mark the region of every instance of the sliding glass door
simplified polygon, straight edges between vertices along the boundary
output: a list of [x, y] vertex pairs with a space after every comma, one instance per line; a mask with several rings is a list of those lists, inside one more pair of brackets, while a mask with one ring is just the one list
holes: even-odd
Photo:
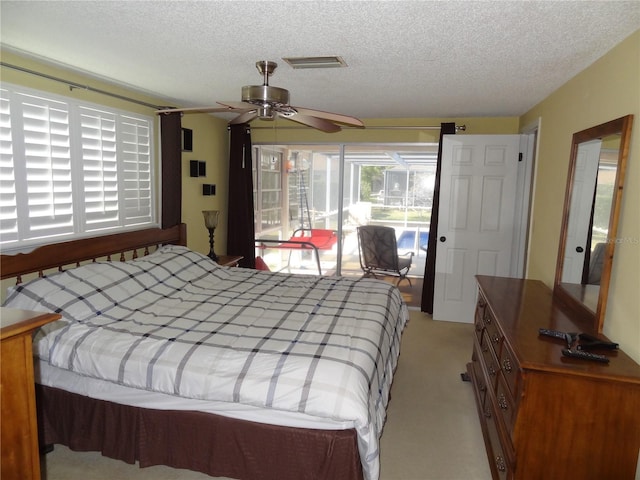
[[335, 145], [254, 145], [255, 223], [257, 243], [256, 255], [263, 257], [270, 270], [329, 275], [361, 275], [356, 230], [359, 225], [376, 224], [392, 226], [395, 230], [400, 253], [414, 252], [414, 263], [410, 275], [423, 275], [436, 165], [437, 144], [406, 145], [384, 144]]
[[359, 225], [385, 225], [395, 229], [399, 253], [406, 254], [413, 251], [413, 262], [409, 276], [423, 276], [426, 257], [426, 250], [434, 189], [437, 152], [437, 145], [352, 145], [344, 147], [344, 182], [346, 189], [342, 223], [343, 245], [340, 270], [343, 275], [362, 275], [356, 230]]
[[[333, 145], [259, 145], [254, 147], [254, 168], [256, 255], [261, 256], [271, 271], [281, 271], [329, 275], [337, 273], [337, 256], [339, 245], [339, 231], [340, 147]], [[265, 218], [274, 218], [278, 221], [265, 222]]]

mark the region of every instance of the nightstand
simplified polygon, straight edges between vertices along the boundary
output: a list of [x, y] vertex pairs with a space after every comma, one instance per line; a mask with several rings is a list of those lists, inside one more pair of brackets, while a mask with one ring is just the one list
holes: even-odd
[[3, 480], [41, 479], [38, 439], [32, 346], [32, 334], [34, 330], [61, 317], [57, 314], [2, 308], [0, 312], [0, 352], [1, 356], [0, 379], [0, 420], [2, 424], [0, 441], [2, 445], [0, 475]]
[[220, 255], [219, 254], [217, 263], [222, 266], [231, 267], [237, 267], [240, 260], [244, 258], [243, 256], [225, 255]]

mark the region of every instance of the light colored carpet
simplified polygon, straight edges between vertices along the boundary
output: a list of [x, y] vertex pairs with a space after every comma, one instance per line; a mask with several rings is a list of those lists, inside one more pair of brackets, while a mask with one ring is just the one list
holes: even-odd
[[[400, 360], [392, 389], [387, 419], [381, 440], [381, 480], [487, 480], [491, 478], [470, 382], [462, 382], [460, 376], [471, 356], [473, 325], [432, 321], [430, 317], [416, 310], [411, 310], [411, 319], [403, 335]], [[64, 446], [56, 445], [55, 450], [43, 459], [44, 480], [211, 480], [212, 477], [199, 473], [162, 466], [144, 468], [109, 459], [93, 452], [73, 452]]]

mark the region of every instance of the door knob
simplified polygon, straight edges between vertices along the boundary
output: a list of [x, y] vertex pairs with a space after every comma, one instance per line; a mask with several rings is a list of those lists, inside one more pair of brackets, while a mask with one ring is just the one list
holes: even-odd
[[442, 236], [438, 239], [442, 242], [446, 242], [446, 237], [444, 236]]
[[576, 248], [576, 252], [581, 253], [584, 251], [583, 247], [579, 246]]

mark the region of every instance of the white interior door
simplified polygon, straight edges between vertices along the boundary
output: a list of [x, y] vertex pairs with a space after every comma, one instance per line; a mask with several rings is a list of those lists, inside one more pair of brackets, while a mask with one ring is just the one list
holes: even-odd
[[521, 220], [515, 218], [519, 154], [520, 135], [444, 135], [443, 140], [439, 215], [437, 235], [436, 263], [433, 319], [472, 323], [476, 294], [475, 274], [501, 276], [510, 276], [511, 268], [514, 230]]
[[592, 208], [596, 184], [602, 141], [598, 139], [593, 141], [581, 143], [577, 151], [573, 185], [570, 207], [571, 214], [568, 220], [565, 253], [562, 271], [562, 282], [578, 284], [582, 283], [582, 275], [586, 251], [591, 249], [587, 245], [588, 233], [590, 228]]

